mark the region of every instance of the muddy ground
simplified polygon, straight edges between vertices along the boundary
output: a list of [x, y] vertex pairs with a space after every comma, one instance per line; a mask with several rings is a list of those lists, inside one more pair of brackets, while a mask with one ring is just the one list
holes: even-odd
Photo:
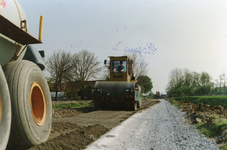
[[[86, 107], [78, 109], [64, 108], [65, 109], [55, 110], [54, 113], [52, 123], [52, 127], [51, 131], [50, 136], [47, 142], [41, 144], [30, 148], [27, 150], [54, 150], [59, 149], [57, 150], [70, 149], [84, 149], [88, 145], [97, 139], [102, 135], [132, 115], [138, 113], [147, 108], [160, 102], [159, 100], [152, 99], [142, 100], [142, 107], [136, 111], [116, 110], [96, 110], [94, 106]], [[65, 103], [63, 102], [53, 102], [56, 103]]]

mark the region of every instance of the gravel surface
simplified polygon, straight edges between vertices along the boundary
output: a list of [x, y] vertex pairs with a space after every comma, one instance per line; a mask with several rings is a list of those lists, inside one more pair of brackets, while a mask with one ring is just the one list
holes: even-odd
[[182, 112], [165, 100], [160, 100], [162, 102], [140, 113], [138, 113], [126, 120], [120, 125], [114, 128], [109, 132], [105, 134], [98, 140], [88, 146], [86, 150], [96, 150], [94, 149], [102, 150], [107, 150], [112, 149], [117, 150], [121, 149], [132, 150], [214, 150], [219, 149], [216, 144], [216, 143], [209, 140], [203, 135], [197, 132], [193, 126], [188, 125], [184, 125], [184, 120], [183, 116], [186, 112]]

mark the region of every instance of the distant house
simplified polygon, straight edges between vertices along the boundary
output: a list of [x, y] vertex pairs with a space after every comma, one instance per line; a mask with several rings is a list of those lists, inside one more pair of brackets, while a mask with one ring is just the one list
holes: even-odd
[[64, 85], [64, 92], [66, 89], [69, 90], [75, 89], [73, 90], [77, 89], [75, 90], [80, 90], [82, 86], [86, 87], [84, 88], [91, 87], [93, 88], [96, 82], [97, 81], [85, 81], [84, 80], [83, 85], [82, 85], [81, 81], [76, 81], [74, 82], [69, 82]]
[[75, 91], [77, 92], [77, 96], [80, 96], [81, 99], [92, 99], [92, 89], [94, 86], [96, 82], [97, 81], [86, 81], [82, 82], [80, 81], [76, 81], [74, 82], [68, 83], [65, 90], [68, 91]]
[[[60, 89], [58, 90], [59, 92], [64, 92], [65, 92], [66, 88], [68, 90], [75, 89], [79, 90], [81, 86], [81, 82], [79, 81], [74, 81], [76, 82], [71, 82], [63, 83], [61, 84], [61, 91], [60, 90]], [[88, 86], [93, 87], [94, 87], [94, 86], [96, 82], [97, 81], [84, 81], [84, 86], [86, 87], [90, 87]], [[53, 87], [54, 85], [54, 83], [48, 83], [50, 84], [48, 85]], [[50, 92], [54, 92], [56, 91], [52, 91]]]
[[[58, 92], [57, 95], [57, 100], [62, 99], [63, 99], [64, 95], [65, 97], [65, 92]], [[51, 96], [51, 99], [54, 100], [56, 95], [56, 92], [50, 92]]]
[[[95, 81], [82, 81], [84, 82], [78, 81], [72, 82], [62, 83], [61, 87], [61, 91], [60, 88], [58, 91], [62, 93], [68, 92], [72, 92], [71, 91], [76, 95], [81, 97], [81, 99], [92, 99], [92, 89], [94, 86], [97, 80]], [[54, 86], [54, 83], [50, 83], [49, 86]], [[51, 91], [51, 93], [54, 92], [56, 91]], [[59, 97], [60, 97], [59, 93], [58, 96]], [[54, 93], [53, 96], [55, 97]], [[98, 81], [100, 81], [99, 79]]]

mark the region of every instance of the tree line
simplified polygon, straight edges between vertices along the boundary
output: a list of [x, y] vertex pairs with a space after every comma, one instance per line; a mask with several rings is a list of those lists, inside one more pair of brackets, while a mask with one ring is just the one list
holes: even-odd
[[[169, 75], [169, 81], [166, 87], [166, 91], [169, 97], [170, 96], [196, 96], [215, 95], [226, 94], [226, 92], [221, 92], [221, 89], [224, 89], [223, 91], [225, 91], [225, 86], [224, 76], [222, 75], [219, 76], [220, 80], [220, 83], [216, 78], [216, 82], [212, 82], [212, 78], [207, 72], [203, 72], [199, 73], [195, 71], [190, 71], [190, 70], [186, 68], [184, 69], [180, 69], [176, 68], [172, 70]], [[221, 85], [223, 85], [223, 88], [221, 88]]]
[[49, 82], [53, 82], [53, 86], [51, 90], [56, 92], [55, 99], [56, 101], [58, 91], [61, 91], [63, 87], [62, 88], [62, 83], [65, 82], [70, 82], [72, 83], [76, 81], [81, 81], [81, 82], [90, 80], [91, 79], [95, 79], [99, 73], [102, 69], [99, 64], [101, 64], [100, 63], [94, 53], [91, 53], [86, 50], [79, 51], [78, 53], [71, 54], [71, 53], [63, 51], [59, 50], [61, 51], [54, 51], [54, 52], [46, 61], [47, 70], [50, 74]]
[[[71, 53], [60, 50], [58, 51], [54, 51], [52, 55], [46, 59], [46, 70], [50, 73], [50, 77], [47, 77], [50, 88], [50, 90], [55, 92], [55, 100], [57, 100], [57, 93], [65, 88], [62, 83], [70, 84], [71, 87], [75, 87], [75, 83], [76, 85], [83, 92], [92, 92], [87, 90], [84, 84], [85, 81], [95, 80], [97, 79], [104, 80], [108, 80], [109, 73], [107, 72], [108, 66], [103, 65], [98, 61], [98, 57], [93, 53], [86, 50], [79, 51], [78, 53], [71, 54]], [[152, 91], [151, 90], [153, 86], [150, 78], [146, 75], [148, 66], [140, 66], [141, 62], [139, 61], [144, 61], [144, 59], [138, 60], [138, 55], [131, 54], [130, 58], [131, 57], [133, 61], [133, 68], [134, 75], [138, 80], [142, 88], [142, 92]], [[71, 89], [67, 92], [68, 96], [75, 97], [77, 92], [75, 89]], [[103, 76], [100, 74], [104, 72]]]

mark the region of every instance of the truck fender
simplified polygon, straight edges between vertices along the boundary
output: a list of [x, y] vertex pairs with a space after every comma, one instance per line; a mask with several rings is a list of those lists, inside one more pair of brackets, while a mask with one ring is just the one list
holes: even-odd
[[23, 60], [28, 60], [33, 62], [37, 65], [38, 65], [41, 70], [44, 70], [45, 68], [45, 63], [42, 57], [41, 58], [41, 54], [36, 50], [36, 48], [30, 45], [28, 45], [27, 49], [23, 58]]

